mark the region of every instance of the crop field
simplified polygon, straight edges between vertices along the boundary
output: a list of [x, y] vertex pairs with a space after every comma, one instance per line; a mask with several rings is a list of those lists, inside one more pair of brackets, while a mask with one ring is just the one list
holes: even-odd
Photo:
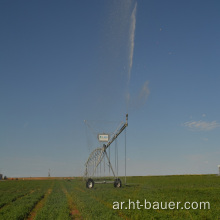
[[[213, 219], [220, 219], [220, 177], [215, 175], [186, 175], [184, 176], [166, 176], [132, 177], [127, 177], [127, 186], [122, 185], [122, 188], [114, 188], [112, 184], [95, 184], [94, 189], [87, 189], [85, 182], [81, 178], [77, 178], [69, 180], [65, 179], [37, 180], [26, 180], [0, 181], [0, 220], [21, 219], [58, 219], [62, 220], [69, 219]], [[123, 185], [123, 176], [121, 179]], [[186, 208], [183, 204], [187, 204]]]

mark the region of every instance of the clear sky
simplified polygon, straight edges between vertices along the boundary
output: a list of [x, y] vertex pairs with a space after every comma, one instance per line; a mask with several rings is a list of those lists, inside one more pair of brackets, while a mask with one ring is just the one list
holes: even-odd
[[[201, 0], [168, 1], [160, 0], [107, 0], [29, 1], [1, 0], [0, 5], [0, 171], [3, 175], [19, 177], [28, 176], [47, 176], [49, 168], [52, 176], [76, 176], [83, 175], [85, 163], [89, 155], [88, 141], [84, 120], [104, 121], [125, 121], [125, 113], [129, 114], [127, 133], [127, 175], [201, 174], [217, 173], [220, 162], [220, 85], [220, 2], [216, 0], [207, 1]], [[119, 153], [120, 163], [124, 164], [124, 142], [120, 140]], [[120, 173], [123, 174], [124, 167], [120, 166]]]

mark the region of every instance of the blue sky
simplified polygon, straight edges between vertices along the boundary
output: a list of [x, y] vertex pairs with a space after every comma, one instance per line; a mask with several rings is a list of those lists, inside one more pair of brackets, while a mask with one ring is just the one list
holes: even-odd
[[[220, 76], [220, 27], [220, 1], [208, 1], [153, 1], [117, 0], [107, 1], [0, 1], [0, 25], [1, 29], [0, 40], [0, 172], [8, 176], [47, 176], [49, 168], [52, 176], [78, 176], [83, 174], [85, 162], [89, 155], [87, 136], [84, 120], [93, 120], [98, 123], [91, 125], [99, 127], [99, 121], [125, 121], [125, 113], [129, 114], [127, 133], [127, 175], [156, 175], [217, 173], [220, 162], [220, 115], [219, 88]], [[120, 173], [124, 173], [123, 134], [119, 141]], [[98, 147], [95, 142], [93, 148]]]

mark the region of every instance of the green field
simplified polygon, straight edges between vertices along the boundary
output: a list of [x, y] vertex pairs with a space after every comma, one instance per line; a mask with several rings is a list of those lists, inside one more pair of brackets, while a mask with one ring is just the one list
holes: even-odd
[[94, 189], [87, 189], [83, 180], [79, 178], [71, 180], [26, 180], [0, 181], [0, 219], [58, 219], [62, 220], [69, 219], [220, 219], [220, 177], [215, 175], [192, 175], [187, 176], [167, 176], [135, 177], [127, 177], [128, 186], [122, 186], [122, 188], [114, 188], [112, 184], [95, 184]]

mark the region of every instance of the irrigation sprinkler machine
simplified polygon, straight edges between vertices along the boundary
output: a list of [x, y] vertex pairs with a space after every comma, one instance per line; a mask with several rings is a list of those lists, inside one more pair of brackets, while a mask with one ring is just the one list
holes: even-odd
[[[112, 133], [111, 134], [107, 133], [98, 133], [96, 138], [97, 138], [100, 145], [100, 147], [94, 149], [90, 154], [85, 164], [84, 180], [86, 180], [86, 186], [87, 188], [92, 189], [93, 188], [95, 184], [102, 184], [111, 183], [115, 186], [113, 187], [119, 188], [122, 186], [122, 182], [120, 178], [118, 176], [118, 153], [117, 140], [116, 140], [120, 134], [124, 131], [125, 137], [125, 185], [126, 183], [126, 128], [128, 125], [128, 114], [126, 114], [126, 120], [125, 122], [121, 122], [117, 129]], [[114, 141], [115, 143], [115, 154], [113, 158], [113, 160], [110, 156], [110, 149]], [[109, 172], [110, 175], [111, 172], [111, 175], [107, 176], [105, 176], [105, 172], [108, 168]], [[115, 162], [114, 167], [113, 165], [111, 161], [111, 160]]]

